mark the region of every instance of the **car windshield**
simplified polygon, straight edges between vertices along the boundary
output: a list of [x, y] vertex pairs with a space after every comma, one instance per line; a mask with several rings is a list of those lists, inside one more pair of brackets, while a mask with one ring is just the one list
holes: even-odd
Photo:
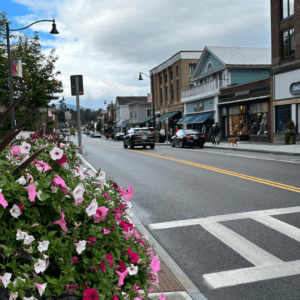
[[135, 132], [136, 133], [138, 134], [141, 133], [151, 134], [151, 131], [148, 129], [136, 129]]

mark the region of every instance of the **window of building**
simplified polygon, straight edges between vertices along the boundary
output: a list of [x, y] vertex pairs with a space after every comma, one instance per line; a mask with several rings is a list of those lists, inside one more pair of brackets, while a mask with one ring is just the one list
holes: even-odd
[[294, 0], [281, 0], [281, 19], [284, 19], [290, 16], [294, 15]]
[[283, 105], [279, 106], [275, 106], [275, 132], [278, 133], [283, 133], [285, 130], [284, 126], [290, 119], [291, 121], [291, 105]]
[[165, 73], [165, 82], [167, 82], [167, 73]]
[[171, 102], [173, 102], [174, 98], [173, 84], [171, 84]]
[[282, 59], [288, 58], [294, 55], [295, 53], [294, 34], [294, 28], [291, 28], [286, 30], [281, 33], [281, 39], [282, 55]]
[[177, 67], [176, 65], [176, 77], [180, 76], [179, 75], [178, 65]]
[[151, 115], [151, 108], [147, 108], [146, 111], [146, 115], [147, 117]]
[[135, 109], [134, 112], [134, 117], [136, 120], [137, 116], [137, 109]]
[[178, 102], [181, 98], [179, 92], [179, 80], [176, 80], [176, 88], [177, 100]]
[[247, 106], [237, 106], [233, 107], [229, 107], [229, 134], [232, 135], [246, 135], [247, 133]]
[[166, 99], [165, 103], [168, 103], [168, 87], [165, 87], [165, 93]]
[[173, 80], [173, 71], [170, 71], [170, 80]]
[[162, 87], [160, 90], [160, 102], [162, 105], [163, 101], [163, 94], [162, 96], [163, 92], [162, 94]]
[[267, 102], [263, 103], [251, 104], [249, 107], [249, 114], [250, 112], [249, 121], [249, 125], [250, 135], [263, 135], [267, 136], [268, 134], [268, 103]]
[[130, 117], [132, 120], [133, 117], [133, 113], [131, 109], [130, 111]]
[[160, 76], [159, 80], [160, 78], [160, 84], [162, 84], [162, 76]]
[[193, 74], [194, 70], [195, 70], [196, 64], [190, 64], [189, 67], [190, 73]]
[[209, 62], [206, 69], [208, 71], [212, 70], [213, 68], [214, 67], [212, 62]]

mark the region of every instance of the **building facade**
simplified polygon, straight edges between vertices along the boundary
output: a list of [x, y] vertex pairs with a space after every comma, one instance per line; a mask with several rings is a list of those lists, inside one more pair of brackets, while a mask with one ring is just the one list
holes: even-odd
[[300, 33], [300, 0], [271, 0], [271, 21], [272, 43], [272, 57], [271, 80], [271, 94], [273, 110], [273, 115], [272, 120], [274, 131], [273, 142], [284, 142], [284, 134], [287, 130], [286, 124], [293, 120], [295, 126], [295, 130], [297, 134], [296, 140], [299, 140], [300, 124], [299, 126], [300, 106], [300, 41], [298, 37]]
[[181, 90], [190, 87], [190, 79], [198, 61], [201, 55], [202, 51], [180, 51], [164, 62], [150, 71], [150, 73], [153, 77], [153, 90], [155, 106], [155, 115], [160, 115], [160, 117], [156, 119], [157, 124], [156, 128], [159, 129], [164, 128], [167, 132], [174, 131], [175, 126], [183, 114], [183, 104], [181, 101]]
[[272, 107], [270, 99], [270, 78], [254, 81], [248, 83], [225, 87], [220, 89], [218, 108], [222, 138], [238, 137], [242, 140], [247, 140], [263, 142], [270, 142], [272, 134], [271, 117]]
[[191, 78], [191, 87], [181, 91], [181, 101], [184, 105], [184, 117], [178, 123], [185, 128], [196, 129], [206, 134], [208, 138], [211, 134], [212, 126], [215, 122], [220, 122], [220, 112], [218, 107], [220, 94], [222, 88], [241, 85], [252, 81], [269, 78], [271, 63], [271, 48], [223, 47], [205, 47]]

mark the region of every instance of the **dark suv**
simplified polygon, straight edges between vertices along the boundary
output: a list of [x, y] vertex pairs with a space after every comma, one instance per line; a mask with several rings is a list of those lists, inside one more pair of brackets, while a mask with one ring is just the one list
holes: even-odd
[[150, 128], [148, 127], [144, 127], [142, 128], [131, 128], [124, 137], [124, 148], [127, 148], [128, 146], [132, 149], [136, 146], [143, 146], [144, 150], [146, 146], [150, 146], [151, 149], [154, 149], [155, 145], [154, 134]]

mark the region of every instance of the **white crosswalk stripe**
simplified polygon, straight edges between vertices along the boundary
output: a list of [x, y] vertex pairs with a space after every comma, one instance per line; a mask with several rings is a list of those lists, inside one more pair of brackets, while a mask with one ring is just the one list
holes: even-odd
[[295, 207], [285, 208], [239, 213], [187, 220], [184, 220], [160, 223], [150, 224], [149, 228], [153, 230], [196, 225], [200, 225], [207, 231], [254, 265], [254, 267], [204, 274], [203, 277], [207, 285], [214, 289], [248, 283], [300, 274], [300, 260], [285, 262], [264, 250], [220, 223], [226, 221], [250, 218], [282, 234], [300, 242], [300, 229], [277, 219], [271, 216], [300, 212], [300, 206]]

